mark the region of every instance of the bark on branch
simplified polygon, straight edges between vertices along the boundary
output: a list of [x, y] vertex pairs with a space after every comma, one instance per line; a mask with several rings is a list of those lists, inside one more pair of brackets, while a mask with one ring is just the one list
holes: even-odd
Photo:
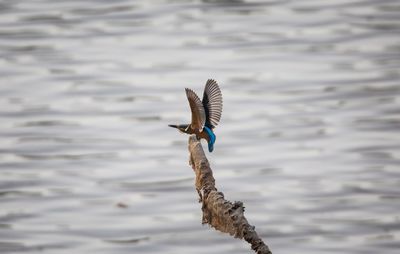
[[257, 234], [254, 226], [250, 225], [244, 215], [244, 207], [242, 201], [236, 201], [233, 203], [224, 199], [224, 196], [222, 192], [218, 192], [215, 186], [215, 180], [211, 169], [200, 142], [197, 139], [195, 135], [190, 135], [189, 140], [190, 164], [195, 172], [196, 178], [195, 186], [200, 198], [199, 200], [202, 204], [202, 210], [203, 214], [201, 223], [210, 225], [221, 232], [228, 233], [236, 238], [244, 239], [251, 244], [251, 248], [258, 254], [272, 254], [268, 247]]

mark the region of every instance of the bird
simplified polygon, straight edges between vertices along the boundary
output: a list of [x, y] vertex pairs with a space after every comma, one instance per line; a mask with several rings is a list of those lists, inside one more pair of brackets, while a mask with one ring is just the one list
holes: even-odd
[[212, 79], [208, 79], [205, 86], [202, 100], [200, 100], [199, 96], [192, 90], [188, 88], [185, 88], [186, 95], [189, 102], [190, 107], [191, 111], [191, 123], [189, 124], [167, 125], [170, 127], [178, 129], [180, 132], [188, 134], [195, 134], [198, 140], [205, 139], [208, 144], [208, 151], [211, 152], [214, 150], [214, 145], [216, 140], [216, 136], [213, 131], [213, 130], [218, 124], [221, 118], [223, 103], [222, 98], [222, 94], [217, 82]]

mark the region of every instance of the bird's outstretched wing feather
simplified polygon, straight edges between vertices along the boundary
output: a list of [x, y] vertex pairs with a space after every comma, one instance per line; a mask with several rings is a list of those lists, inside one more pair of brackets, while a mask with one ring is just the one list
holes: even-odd
[[210, 128], [215, 128], [219, 122], [221, 117], [223, 103], [222, 98], [222, 94], [218, 85], [216, 81], [212, 79], [208, 79], [206, 83], [202, 101], [205, 111], [206, 119], [205, 126], [209, 127]]
[[200, 133], [203, 129], [206, 121], [206, 115], [204, 107], [202, 102], [195, 92], [188, 88], [185, 88], [186, 93], [190, 106], [192, 114], [192, 116], [191, 125], [192, 129], [198, 129]]

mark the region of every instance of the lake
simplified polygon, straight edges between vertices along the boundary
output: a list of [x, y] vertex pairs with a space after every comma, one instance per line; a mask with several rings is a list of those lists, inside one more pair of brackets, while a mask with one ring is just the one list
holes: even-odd
[[218, 81], [222, 91], [224, 106], [221, 122], [215, 130], [217, 138], [213, 153], [207, 153], [218, 188], [229, 201], [244, 201], [246, 217], [274, 253], [376, 253], [395, 254], [400, 250], [400, 1], [341, 0], [335, 1], [308, 0], [304, 1], [204, 1], [137, 1], [15, 0], [0, 2], [0, 136], [0, 253], [174, 253], [253, 253], [248, 244], [201, 224], [201, 208], [194, 185], [194, 173], [188, 163], [187, 137], [166, 125], [190, 122], [190, 111], [184, 90], [187, 86], [202, 95], [206, 80], [212, 78]]

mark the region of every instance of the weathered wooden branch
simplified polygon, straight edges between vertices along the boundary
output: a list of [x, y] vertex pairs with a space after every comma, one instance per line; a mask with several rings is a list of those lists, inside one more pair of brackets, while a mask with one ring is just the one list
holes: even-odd
[[232, 202], [225, 200], [222, 192], [218, 192], [215, 186], [215, 180], [211, 169], [200, 142], [197, 139], [195, 135], [190, 135], [189, 140], [190, 164], [195, 172], [196, 178], [195, 186], [200, 198], [199, 200], [202, 204], [202, 213], [203, 211], [202, 223], [210, 225], [221, 232], [228, 233], [236, 238], [244, 239], [251, 244], [251, 248], [258, 254], [272, 254], [268, 247], [257, 234], [254, 226], [250, 225], [244, 215], [244, 207], [242, 202], [238, 201]]

